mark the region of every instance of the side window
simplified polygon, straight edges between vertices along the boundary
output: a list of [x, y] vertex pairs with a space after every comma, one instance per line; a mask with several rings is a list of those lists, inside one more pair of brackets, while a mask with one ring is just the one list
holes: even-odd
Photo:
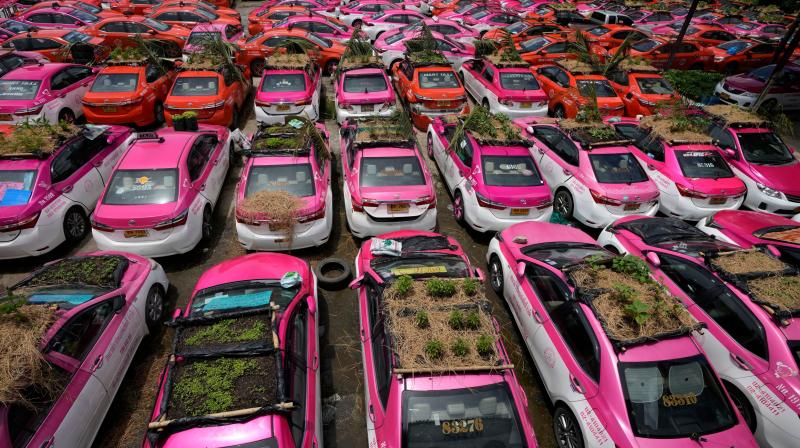
[[108, 300], [81, 312], [70, 320], [65, 326], [61, 328], [51, 341], [49, 349], [81, 361], [85, 358], [96, 342], [111, 319], [114, 315], [114, 299]]
[[673, 282], [677, 284], [699, 307], [739, 344], [752, 353], [764, 359], [768, 359], [768, 354], [765, 330], [759, 321], [741, 301], [738, 297], [733, 294], [724, 283], [719, 280], [704, 268], [675, 256], [659, 254], [662, 261], [661, 268]]
[[200, 15], [184, 11], [180, 11], [178, 15], [180, 21], [189, 22], [201, 22], [203, 19]]
[[776, 34], [781, 34], [785, 32], [785, 28], [780, 26], [767, 26], [762, 29], [763, 33]]
[[607, 74], [608, 79], [615, 83], [627, 86], [629, 85], [628, 77], [625, 71], [615, 70]]
[[148, 64], [145, 70], [146, 83], [151, 83], [156, 82], [160, 78], [161, 72], [158, 67], [151, 64]]
[[229, 86], [233, 84], [236, 78], [235, 77], [231, 71], [226, 65], [222, 70], [223, 79], [224, 81], [226, 86]]
[[567, 43], [565, 42], [558, 42], [553, 44], [546, 48], [546, 53], [550, 54], [557, 53], [565, 53], [567, 50]]
[[129, 33], [142, 34], [147, 34], [151, 29], [141, 23], [129, 22], [126, 25], [126, 31]]
[[70, 76], [70, 84], [74, 83], [86, 78], [92, 75], [93, 73], [91, 69], [87, 67], [81, 67], [83, 66], [77, 67], [74, 66], [67, 69], [67, 72]]
[[47, 13], [39, 13], [37, 14], [33, 14], [27, 17], [27, 21], [35, 23], [56, 23], [53, 18], [51, 14]]
[[197, 138], [189, 154], [187, 162], [187, 166], [189, 170], [190, 179], [193, 181], [199, 178], [201, 175], [210, 158], [212, 152], [218, 143], [217, 135], [204, 134]]
[[71, 142], [52, 159], [51, 166], [51, 183], [57, 183], [66, 180], [87, 163], [105, 147], [103, 138], [101, 137], [94, 140], [88, 140], [83, 137], [78, 137]]
[[47, 50], [60, 48], [62, 45], [54, 40], [43, 38], [35, 38], [31, 40], [32, 50]]
[[407, 62], [405, 62], [405, 64], [403, 68], [403, 71], [406, 77], [409, 81], [413, 81], [414, 77], [414, 70], [411, 64]]
[[301, 308], [296, 310], [295, 314], [292, 319], [290, 333], [290, 343], [288, 361], [288, 368], [291, 380], [287, 394], [292, 400], [300, 405], [292, 411], [291, 421], [292, 433], [296, 446], [302, 446], [306, 421], [306, 417], [307, 373], [306, 363], [307, 355], [307, 325], [305, 309]]
[[271, 37], [263, 41], [262, 45], [266, 47], [276, 47], [281, 44], [283, 43], [284, 39], [283, 37], [279, 37], [275, 36], [277, 37]]
[[80, 22], [76, 18], [69, 16], [65, 14], [52, 14], [52, 23], [65, 24], [77, 24]]
[[693, 53], [698, 51], [698, 49], [694, 44], [688, 43], [682, 43], [678, 49], [678, 53]]
[[575, 358], [577, 362], [586, 373], [596, 380], [599, 378], [600, 363], [599, 360], [599, 347], [594, 333], [589, 330], [585, 317], [577, 304], [572, 303], [561, 307], [551, 314], [551, 318], [561, 336]]
[[4, 43], [2, 46], [6, 48], [11, 47], [19, 51], [28, 51], [32, 49], [31, 39], [27, 38], [20, 39], [16, 39], [12, 41]]
[[569, 294], [564, 288], [563, 283], [560, 279], [556, 278], [554, 274], [539, 266], [528, 264], [526, 270], [526, 276], [537, 296], [549, 314], [551, 314], [560, 306], [566, 303], [569, 299]]
[[168, 11], [161, 14], [155, 17], [154, 18], [160, 21], [179, 21], [177, 12]]
[[313, 31], [318, 33], [327, 34], [335, 34], [335, 30], [327, 24], [314, 22], [312, 26]]
[[239, 30], [236, 27], [229, 25], [225, 27], [225, 34], [227, 39], [231, 39], [237, 34]]
[[775, 51], [775, 47], [773, 45], [767, 44], [760, 44], [752, 48], [751, 53], [756, 54], [771, 54]]
[[732, 137], [729, 131], [720, 126], [716, 124], [712, 124], [709, 130], [709, 133], [712, 138], [718, 141], [718, 147], [725, 149], [735, 149], [736, 148]]
[[548, 126], [539, 126], [534, 128], [534, 136], [539, 139], [558, 156], [567, 163], [577, 167], [579, 162], [578, 155], [578, 148], [560, 131]]
[[494, 71], [491, 67], [487, 66], [484, 71], [482, 75], [484, 79], [490, 83], [490, 84], [493, 83], [494, 77]]
[[101, 31], [108, 32], [124, 33], [127, 32], [126, 27], [124, 22], [112, 22], [108, 23], [99, 28]]
[[388, 16], [385, 20], [385, 22], [390, 23], [408, 23], [407, 20], [406, 15], [395, 14], [397, 15]]
[[457, 144], [455, 150], [456, 155], [461, 161], [465, 165], [470, 168], [472, 167], [473, 155], [473, 149], [468, 139], [462, 136], [460, 140]]
[[591, 18], [593, 20], [598, 22], [599, 23], [605, 23], [605, 14], [596, 11], [592, 13]]
[[560, 69], [556, 68], [555, 75], [555, 80], [560, 86], [565, 88], [570, 86], [570, 81], [569, 77], [566, 72]]
[[53, 75], [51, 82], [51, 90], [59, 90], [63, 89], [67, 87], [71, 84], [71, 77], [66, 69], [64, 69]]
[[545, 67], [537, 69], [537, 73], [549, 79], [554, 82], [558, 82], [556, 77], [557, 69], [554, 67]]

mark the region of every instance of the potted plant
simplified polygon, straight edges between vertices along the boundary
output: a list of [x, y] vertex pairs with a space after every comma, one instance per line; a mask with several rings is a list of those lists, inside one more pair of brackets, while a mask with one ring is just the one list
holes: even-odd
[[186, 131], [198, 131], [198, 122], [197, 118], [198, 116], [197, 112], [193, 111], [187, 111], [182, 114], [185, 123]]
[[173, 126], [176, 131], [186, 131], [186, 121], [183, 116], [183, 114], [176, 114], [178, 115], [173, 115], [172, 119], [173, 123]]

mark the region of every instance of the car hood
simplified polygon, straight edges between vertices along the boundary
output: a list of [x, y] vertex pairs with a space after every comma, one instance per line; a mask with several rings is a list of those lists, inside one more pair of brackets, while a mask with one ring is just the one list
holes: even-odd
[[738, 75], [736, 76], [729, 77], [724, 80], [724, 83], [732, 87], [737, 89], [755, 93], [759, 92], [764, 86], [764, 82], [746, 75]]
[[800, 162], [795, 161], [787, 165], [774, 166], [749, 164], [749, 170], [755, 180], [771, 188], [794, 195], [800, 195], [800, 185], [797, 180], [800, 178]]

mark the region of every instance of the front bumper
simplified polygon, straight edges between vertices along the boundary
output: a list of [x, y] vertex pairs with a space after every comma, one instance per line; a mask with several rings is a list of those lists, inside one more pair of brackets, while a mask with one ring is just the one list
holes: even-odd
[[435, 208], [427, 210], [413, 220], [379, 221], [374, 220], [366, 212], [354, 212], [350, 209], [346, 211], [347, 220], [352, 234], [358, 238], [365, 238], [399, 230], [433, 231], [436, 225], [437, 212]]
[[750, 107], [757, 98], [757, 96], [751, 96], [743, 94], [735, 94], [723, 88], [724, 79], [716, 85], [714, 92], [717, 97], [724, 103], [729, 104], [737, 105], [741, 107]]

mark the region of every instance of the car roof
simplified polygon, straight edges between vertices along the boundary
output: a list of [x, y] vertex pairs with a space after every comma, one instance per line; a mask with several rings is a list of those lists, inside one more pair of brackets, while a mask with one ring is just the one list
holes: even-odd
[[192, 132], [163, 131], [158, 133], [162, 139], [141, 139], [134, 141], [119, 163], [116, 169], [143, 169], [176, 168], [184, 151], [191, 147], [189, 143], [193, 141], [204, 132]]
[[2, 77], [2, 79], [39, 80], [46, 78], [66, 67], [80, 66], [76, 64], [66, 63], [46, 63], [48, 64], [22, 66], [11, 71]]

